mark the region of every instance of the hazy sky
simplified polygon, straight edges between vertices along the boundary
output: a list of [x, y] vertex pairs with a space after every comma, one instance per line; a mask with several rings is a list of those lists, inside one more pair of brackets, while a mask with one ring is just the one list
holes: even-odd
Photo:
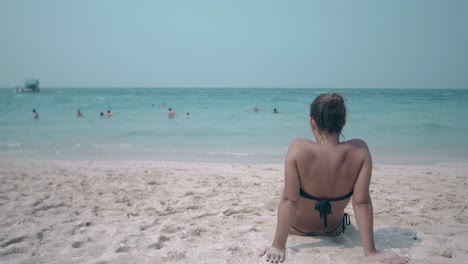
[[0, 0], [0, 87], [11, 87], [22, 84], [24, 79], [33, 75], [39, 78], [43, 87], [295, 87], [434, 88], [468, 88], [468, 0], [344, 0], [340, 1], [248, 0], [127, 1], [109, 0]]

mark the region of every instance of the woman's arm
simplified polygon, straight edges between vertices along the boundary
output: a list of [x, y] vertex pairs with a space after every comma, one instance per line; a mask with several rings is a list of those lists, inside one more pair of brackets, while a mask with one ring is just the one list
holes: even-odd
[[365, 255], [374, 259], [382, 263], [389, 263], [402, 264], [409, 263], [409, 259], [400, 256], [390, 251], [377, 251], [375, 247], [373, 229], [373, 208], [371, 198], [369, 192], [369, 188], [371, 180], [372, 168], [372, 159], [367, 146], [363, 141], [362, 144], [362, 148], [364, 155], [364, 160], [354, 186], [353, 195], [353, 206], [356, 219], [359, 229], [361, 241]]
[[277, 226], [275, 236], [271, 247], [266, 248], [261, 252], [261, 256], [267, 254], [267, 261], [271, 261], [275, 263], [284, 261], [285, 256], [284, 252], [290, 228], [295, 216], [298, 205], [300, 184], [295, 158], [298, 146], [297, 141], [293, 141], [291, 144], [286, 156], [285, 165], [285, 184], [278, 208], [278, 215]]
[[365, 255], [368, 256], [376, 251], [375, 247], [373, 231], [373, 210], [371, 198], [369, 192], [372, 170], [372, 159], [367, 146], [361, 150], [363, 151], [364, 159], [353, 189], [353, 206], [358, 227], [359, 227], [360, 236]]
[[299, 200], [299, 193], [300, 187], [299, 176], [297, 170], [296, 162], [294, 157], [297, 150], [297, 145], [293, 142], [290, 147], [285, 161], [285, 184], [278, 208], [278, 218], [276, 231], [274, 240], [272, 246], [280, 249], [284, 249], [285, 247], [290, 228], [295, 216]]

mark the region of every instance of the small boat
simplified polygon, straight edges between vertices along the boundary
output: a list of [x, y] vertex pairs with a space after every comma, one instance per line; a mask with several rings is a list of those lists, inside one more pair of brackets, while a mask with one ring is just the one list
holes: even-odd
[[24, 87], [16, 87], [15, 89], [17, 93], [29, 93], [38, 92], [40, 91], [39, 86], [39, 80], [35, 79], [27, 79], [25, 82]]

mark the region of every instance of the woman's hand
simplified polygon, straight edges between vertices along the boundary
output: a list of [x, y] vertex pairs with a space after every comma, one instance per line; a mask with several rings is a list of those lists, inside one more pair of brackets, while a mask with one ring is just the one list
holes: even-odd
[[405, 264], [409, 263], [409, 258], [402, 257], [391, 251], [387, 250], [383, 251], [376, 251], [368, 255], [368, 257], [370, 257], [379, 262], [389, 264]]
[[275, 247], [271, 246], [267, 246], [262, 249], [260, 253], [260, 257], [266, 255], [266, 260], [267, 262], [276, 263], [280, 263], [284, 262], [285, 258], [285, 250], [283, 249], [279, 249]]

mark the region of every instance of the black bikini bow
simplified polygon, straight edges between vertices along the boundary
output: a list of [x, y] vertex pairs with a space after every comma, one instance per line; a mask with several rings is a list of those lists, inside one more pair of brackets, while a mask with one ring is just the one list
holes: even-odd
[[329, 200], [325, 199], [321, 199], [323, 200], [318, 201], [315, 206], [315, 210], [319, 211], [320, 213], [320, 218], [323, 219], [324, 223], [324, 227], [328, 227], [327, 220], [327, 215], [332, 213], [332, 208], [330, 203]]

